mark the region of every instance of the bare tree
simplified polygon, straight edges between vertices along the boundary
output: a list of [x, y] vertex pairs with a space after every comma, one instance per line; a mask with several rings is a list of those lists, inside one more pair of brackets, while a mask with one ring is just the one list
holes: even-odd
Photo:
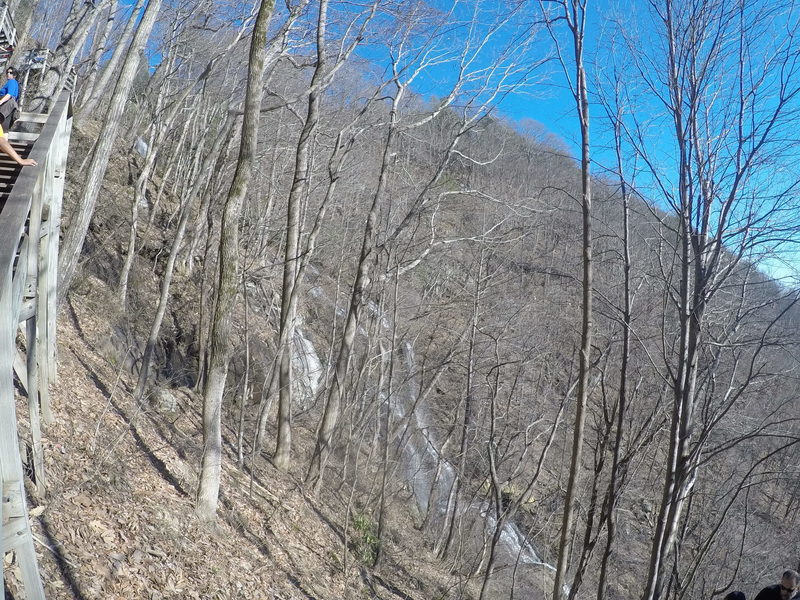
[[130, 50], [125, 59], [120, 76], [111, 99], [98, 140], [84, 187], [84, 192], [79, 202], [77, 211], [73, 215], [61, 251], [59, 263], [59, 289], [60, 301], [64, 300], [76, 269], [101, 186], [134, 77], [139, 65], [141, 53], [153, 27], [161, 4], [161, 0], [150, 0], [139, 22]]
[[[328, 1], [320, 0], [316, 32], [316, 46], [317, 58], [310, 84], [307, 113], [296, 147], [294, 176], [287, 203], [287, 224], [282, 291], [279, 348], [279, 403], [278, 434], [273, 461], [278, 468], [287, 469], [291, 448], [291, 380], [291, 347], [294, 337], [295, 308], [303, 271], [299, 269], [302, 202], [307, 193], [311, 172], [312, 140], [318, 124], [322, 99], [336, 72], [355, 49], [378, 7], [377, 1], [367, 8], [365, 19], [352, 18], [353, 25], [361, 21], [353, 40], [335, 59], [333, 67], [329, 68], [327, 60], [326, 37]], [[306, 265], [311, 257], [314, 237], [303, 253]], [[329, 199], [335, 185], [332, 181], [328, 195]], [[338, 155], [340, 149], [337, 145], [333, 155]], [[320, 209], [324, 215], [325, 204]], [[321, 222], [322, 217], [318, 216], [317, 223]]]
[[[136, 15], [140, 12], [145, 0], [137, 0], [132, 10], [132, 14], [127, 20], [121, 33], [115, 44], [111, 57], [103, 68], [99, 78], [96, 77], [99, 66], [95, 65], [92, 72], [95, 74], [95, 80], [91, 80], [91, 86], [87, 85], [86, 97], [79, 108], [79, 114], [83, 116], [91, 115], [97, 110], [99, 103], [112, 81], [113, 77], [133, 38], [136, 21]], [[117, 3], [113, 10], [119, 11], [124, 9]], [[113, 24], [113, 14], [109, 17], [108, 22]]]
[[[798, 82], [797, 14], [760, 1], [738, 4], [711, 2], [695, 5], [663, 0], [649, 5], [650, 26], [643, 21], [640, 28], [626, 26], [623, 33], [631, 63], [626, 96], [648, 108], [631, 112], [618, 129], [645, 170], [649, 183], [646, 189], [668, 216], [651, 209], [660, 226], [663, 250], [658, 267], [664, 286], [664, 324], [677, 319], [676, 334], [669, 325], [663, 328], [658, 369], [662, 373], [672, 396], [668, 409], [669, 433], [643, 599], [652, 600], [672, 593], [682, 577], [679, 544], [693, 525], [691, 509], [709, 444], [737, 402], [743, 402], [753, 384], [762, 380], [769, 338], [776, 333], [775, 299], [763, 300], [758, 297], [765, 284], [749, 265], [780, 247], [797, 242], [797, 225], [787, 215], [796, 208], [795, 181], [774, 175], [786, 159], [782, 140], [791, 128], [795, 128], [800, 89]], [[676, 160], [668, 164], [655, 145], [667, 147]], [[754, 311], [764, 311], [760, 323], [749, 320]], [[655, 130], [661, 131], [656, 144], [651, 136]], [[766, 176], [771, 182], [765, 189], [761, 184]], [[730, 288], [740, 289], [738, 297], [731, 294]]]
[[[46, 112], [50, 101], [58, 96], [59, 92], [63, 89], [75, 60], [83, 45], [98, 15], [110, 4], [111, 0], [101, 0], [97, 2], [73, 2], [69, 13], [64, 24], [60, 41], [54, 52], [47, 69], [44, 74], [36, 96], [32, 99], [30, 109], [35, 112]], [[138, 54], [144, 46], [140, 45], [135, 58], [138, 64]], [[157, 13], [160, 4], [160, 0], [155, 3]], [[133, 16], [131, 22], [137, 21]]]
[[[96, 19], [93, 33], [91, 37], [92, 41], [92, 47], [88, 58], [89, 64], [85, 67], [84, 76], [79, 87], [80, 98], [85, 99], [91, 92], [94, 87], [103, 54], [108, 48], [109, 41], [113, 28], [118, 8], [116, 5], [108, 5], [102, 15], [105, 19], [104, 24], [101, 18]], [[102, 23], [102, 31], [100, 28]]]
[[[458, 13], [458, 2], [445, 14], [432, 16], [418, 7], [411, 20], [396, 34], [397, 42], [391, 53], [391, 76], [379, 86], [391, 90], [380, 162], [362, 235], [343, 333], [337, 349], [332, 379], [327, 388], [326, 399], [307, 478], [318, 490], [331, 450], [342, 401], [346, 396], [346, 380], [361, 312], [366, 299], [377, 256], [401, 240], [403, 235], [412, 230], [426, 210], [434, 211], [440, 196], [432, 191], [440, 183], [464, 136], [476, 126], [499, 98], [526, 83], [528, 77], [539, 63], [517, 63], [518, 53], [528, 50], [531, 38], [527, 35], [506, 40], [494, 62], [487, 68], [478, 65], [486, 48], [500, 36], [516, 12], [512, 11], [493, 22], [478, 25], [483, 17], [478, 6], [471, 6], [468, 20], [459, 24], [467, 37], [462, 46], [453, 47], [451, 18]], [[412, 198], [385, 228], [386, 232], [382, 235], [381, 220], [397, 153], [395, 146], [403, 136], [440, 118], [455, 125], [447, 133], [446, 143], [434, 158], [432, 171], [419, 184]], [[433, 107], [404, 117], [405, 102], [410, 102], [411, 86], [429, 69], [438, 67], [449, 63], [458, 76], [449, 84], [446, 95]], [[432, 29], [420, 42], [415, 30], [422, 22]], [[458, 100], [460, 105], [457, 113], [450, 110]], [[420, 262], [411, 260], [410, 269]]]
[[[206, 119], [202, 127], [204, 141], [213, 136], [213, 141], [205, 155], [200, 148], [193, 148], [193, 182], [183, 198], [178, 223], [172, 239], [172, 243], [162, 278], [159, 300], [149, 335], [142, 358], [135, 394], [140, 399], [146, 391], [150, 367], [157, 344], [163, 318], [166, 312], [171, 284], [179, 251], [183, 242], [187, 224], [191, 214], [191, 210], [197, 198], [208, 184], [213, 165], [217, 160], [225, 139], [223, 133], [232, 129], [235, 121], [231, 111], [223, 118], [221, 127], [215, 131], [211, 126], [213, 119], [207, 118], [214, 113], [213, 108], [205, 111]], [[193, 119], [187, 119], [185, 123], [186, 130], [191, 124]], [[203, 107], [203, 103], [197, 103], [196, 107]]]
[[[604, 98], [602, 104], [614, 133], [614, 148], [622, 207], [623, 224], [622, 230], [623, 290], [623, 305], [619, 315], [622, 329], [622, 345], [619, 369], [619, 380], [617, 400], [611, 411], [611, 418], [615, 417], [614, 428], [614, 438], [611, 444], [612, 462], [605, 498], [604, 517], [607, 523], [606, 543], [602, 556], [598, 582], [597, 600], [605, 598], [609, 562], [616, 541], [617, 529], [617, 504], [620, 498], [620, 492], [625, 481], [629, 457], [624, 456], [622, 446], [624, 441], [629, 398], [629, 367], [631, 350], [633, 289], [632, 288], [632, 262], [630, 224], [630, 208], [631, 192], [625, 173], [621, 131], [624, 111], [623, 100], [620, 96], [621, 84], [619, 71], [614, 70], [610, 78], [611, 88], [610, 98]], [[573, 583], [572, 589], [578, 587]]]
[[[589, 100], [584, 62], [585, 34], [588, 0], [565, 0], [552, 2], [556, 7], [555, 15], [545, 15], [545, 22], [558, 51], [559, 59], [571, 93], [574, 99], [580, 127], [581, 169], [582, 246], [583, 262], [581, 343], [575, 420], [573, 432], [572, 452], [565, 500], [557, 565], [553, 591], [553, 598], [559, 598], [563, 591], [570, 554], [575, 515], [577, 508], [577, 489], [582, 466], [582, 459], [592, 346], [593, 324], [592, 304], [593, 296], [592, 219], [592, 194], [591, 181]], [[573, 56], [571, 67], [562, 51], [554, 26], [555, 20], [563, 20], [567, 27]], [[545, 2], [540, 2], [544, 10]]]
[[238, 273], [239, 257], [239, 217], [251, 176], [253, 162], [256, 152], [265, 67], [268, 50], [267, 33], [274, 9], [274, 0], [261, 0], [252, 34], [248, 64], [248, 75], [239, 153], [235, 172], [224, 207], [219, 248], [219, 276], [217, 286], [217, 299], [213, 317], [210, 341], [209, 368], [203, 395], [203, 435], [204, 443], [196, 510], [199, 519], [210, 522], [215, 520], [219, 494], [222, 454], [221, 410], [230, 353], [231, 314], [235, 303], [240, 278]]

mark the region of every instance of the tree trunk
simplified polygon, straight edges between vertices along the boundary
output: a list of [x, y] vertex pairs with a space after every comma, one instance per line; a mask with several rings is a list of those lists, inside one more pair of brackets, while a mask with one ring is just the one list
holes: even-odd
[[87, 98], [91, 96], [96, 84], [102, 56], [106, 49], [119, 7], [119, 0], [113, 6], [109, 5], [107, 9], [108, 15], [102, 33], [96, 31], [93, 42], [93, 47], [91, 55], [91, 63], [89, 67], [89, 71], [81, 87], [81, 103], [85, 102]]
[[84, 191], [69, 227], [60, 256], [59, 269], [59, 303], [65, 298], [76, 269], [105, 173], [133, 80], [139, 65], [140, 55], [149, 36], [160, 8], [161, 0], [150, 0], [138, 27], [125, 61], [107, 112], [92, 160], [84, 187]]
[[618, 94], [619, 90], [615, 88], [615, 112], [608, 111], [614, 130], [615, 151], [620, 188], [623, 204], [623, 285], [622, 334], [623, 338], [619, 380], [618, 400], [616, 410], [615, 436], [612, 445], [612, 463], [606, 497], [607, 525], [606, 541], [601, 561], [597, 591], [597, 599], [602, 600], [606, 597], [609, 561], [614, 549], [617, 532], [617, 521], [616, 510], [621, 488], [625, 480], [627, 468], [620, 459], [624, 430], [624, 424], [627, 416], [628, 392], [628, 366], [630, 358], [632, 311], [632, 300], [631, 277], [632, 264], [630, 238], [630, 194], [623, 168], [622, 139], [622, 117]]
[[296, 146], [294, 175], [287, 206], [287, 236], [284, 256], [281, 313], [280, 319], [278, 435], [273, 462], [277, 468], [285, 470], [289, 467], [291, 448], [292, 370], [291, 360], [295, 326], [295, 304], [292, 300], [295, 288], [298, 284], [298, 269], [302, 204], [309, 186], [312, 140], [319, 121], [322, 96], [327, 86], [321, 85], [326, 69], [326, 52], [325, 43], [328, 0], [320, 0], [316, 34], [317, 60], [311, 82], [306, 119]]
[[8, 3], [10, 12], [14, 19], [16, 30], [17, 44], [12, 58], [16, 63], [21, 55], [16, 52], [21, 51], [25, 52], [28, 48], [28, 34], [33, 18], [37, 3], [35, 0], [16, 0]]
[[248, 317], [249, 313], [249, 306], [245, 281], [243, 276], [242, 287], [242, 291], [244, 315], [244, 332], [245, 354], [245, 369], [237, 431], [237, 464], [240, 469], [244, 469], [244, 443], [245, 413], [250, 393], [250, 371], [251, 367], [250, 346], [250, 334]]
[[482, 303], [482, 284], [486, 251], [483, 247], [478, 260], [478, 268], [475, 278], [475, 284], [473, 294], [472, 314], [469, 337], [466, 379], [465, 383], [464, 410], [458, 454], [459, 460], [458, 466], [449, 497], [443, 530], [444, 542], [436, 552], [442, 558], [447, 555], [453, 540], [458, 521], [460, 481], [462, 478], [466, 479], [466, 473], [469, 429], [472, 425], [473, 391], [475, 372], [476, 337], [478, 333], [479, 315]]
[[[191, 214], [191, 209], [197, 196], [207, 183], [211, 171], [210, 167], [216, 160], [225, 139], [225, 134], [232, 127], [233, 121], [230, 112], [221, 133], [217, 134], [212, 146], [199, 168], [195, 169], [197, 178], [185, 197], [179, 220], [162, 278], [159, 300], [143, 356], [135, 393], [136, 399], [141, 399], [146, 389], [149, 375], [149, 370], [158, 340], [160, 329], [169, 299], [169, 292], [177, 258], [184, 237], [187, 224]], [[194, 161], [199, 164], [201, 154], [197, 150]], [[185, 126], [187, 130], [191, 121], [187, 120]]]
[[582, 245], [583, 261], [581, 349], [580, 353], [575, 422], [573, 431], [572, 452], [564, 508], [553, 592], [554, 600], [560, 598], [563, 590], [571, 549], [571, 542], [577, 505], [577, 486], [582, 467], [582, 460], [593, 330], [592, 317], [593, 277], [592, 248], [592, 208], [590, 162], [589, 112], [587, 86], [583, 58], [586, 2], [579, 0], [564, 0], [564, 12], [570, 31], [574, 54], [576, 82], [573, 91], [580, 124], [581, 140], [582, 232]]
[[238, 162], [223, 211], [219, 249], [219, 273], [216, 305], [213, 318], [210, 343], [209, 366], [204, 392], [203, 411], [203, 432], [204, 444], [196, 509], [199, 520], [210, 522], [216, 519], [220, 482], [222, 451], [221, 410], [230, 354], [231, 318], [238, 290], [239, 217], [251, 176], [256, 151], [267, 48], [267, 32], [274, 8], [274, 0], [262, 0], [255, 23], [250, 46], [247, 87]]
[[[39, 88], [38, 94], [31, 102], [30, 110], [34, 112], [47, 112], [51, 100], [58, 96], [66, 81], [75, 59], [82, 47], [91, 29], [98, 14], [110, 4], [110, 0], [99, 0], [97, 4], [90, 2], [74, 2], [65, 23], [61, 40], [53, 55]], [[156, 0], [156, 13], [161, 0]], [[135, 62], [138, 66], [138, 51]]]
[[92, 89], [91, 93], [78, 110], [79, 115], [83, 117], [93, 114], [97, 109], [100, 101], [109, 85], [122, 57], [125, 55], [125, 50], [131, 42], [137, 15], [140, 11], [146, 0], [137, 0], [131, 16], [126, 23], [110, 59], [103, 69], [101, 74]]
[[332, 380], [329, 385], [323, 415], [318, 429], [316, 442], [306, 479], [314, 488], [315, 492], [319, 491], [326, 466], [332, 447], [333, 438], [339, 416], [340, 408], [355, 338], [363, 298], [369, 279], [370, 263], [373, 253], [380, 202], [386, 187], [394, 139], [397, 133], [398, 108], [404, 95], [405, 88], [397, 82], [397, 90], [390, 109], [389, 128], [384, 145], [381, 168], [378, 183], [367, 218], [363, 234], [356, 275], [352, 290], [342, 338], [339, 347]]

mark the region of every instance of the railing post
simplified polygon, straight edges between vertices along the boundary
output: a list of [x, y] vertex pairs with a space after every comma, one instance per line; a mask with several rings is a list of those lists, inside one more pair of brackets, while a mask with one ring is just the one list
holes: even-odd
[[[49, 201], [48, 224], [48, 265], [47, 276], [45, 280], [46, 290], [46, 302], [47, 372], [48, 381], [52, 384], [57, 383], [57, 339], [56, 334], [57, 320], [57, 268], [59, 256], [59, 242], [63, 192], [65, 184], [65, 176], [72, 117], [68, 109], [62, 117], [53, 147], [52, 165], [53, 173], [50, 179], [52, 187]], [[48, 399], [47, 405], [43, 404], [42, 408], [45, 423], [52, 423], [52, 418]]]
[[28, 227], [28, 277], [36, 279], [29, 292], [37, 310], [27, 319], [26, 338], [27, 370], [28, 385], [27, 386], [31, 441], [33, 456], [34, 476], [37, 492], [42, 499], [45, 495], [45, 479], [40, 419], [40, 389], [46, 390], [47, 384], [40, 386], [39, 371], [40, 356], [42, 355], [38, 324], [39, 320], [38, 308], [40, 304], [39, 292], [40, 286], [40, 254], [43, 196], [43, 191], [47, 190], [48, 166], [50, 162], [49, 156], [42, 168], [44, 172], [37, 180], [32, 196]]
[[[25, 587], [25, 597], [31, 600], [44, 600], [44, 592], [38, 571], [37, 560], [29, 527], [22, 478], [22, 466], [17, 443], [17, 424], [13, 380], [13, 358], [15, 354], [15, 340], [17, 325], [17, 316], [13, 308], [13, 295], [12, 274], [10, 270], [0, 274], [0, 499], [2, 503], [0, 529], [0, 554], [12, 548], [17, 554], [22, 576], [22, 582]], [[3, 561], [0, 556], [0, 580], [4, 577], [2, 573]]]
[[[9, 518], [8, 511], [4, 510], [7, 501], [3, 483], [12, 478], [12, 465], [20, 459], [16, 445], [16, 416], [13, 387], [13, 358], [15, 354], [14, 339], [16, 327], [12, 313], [12, 275], [10, 271], [5, 273], [0, 273], [0, 502], [3, 506], [0, 510], [0, 540], [4, 539], [3, 531]], [[0, 584], [4, 581], [4, 560], [0, 555]]]

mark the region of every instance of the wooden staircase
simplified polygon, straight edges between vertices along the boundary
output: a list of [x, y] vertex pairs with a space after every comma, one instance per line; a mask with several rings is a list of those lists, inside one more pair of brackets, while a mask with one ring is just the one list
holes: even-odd
[[8, 50], [13, 50], [17, 43], [16, 31], [8, 4], [5, 2], [0, 2], [0, 53], [7, 51], [9, 56], [12, 53]]
[[9, 61], [17, 43], [16, 31], [8, 5], [4, 2], [0, 2], [0, 68], [4, 67]]
[[[32, 456], [32, 483], [39, 498], [44, 498], [46, 480], [41, 439], [41, 422], [50, 422], [49, 385], [55, 381], [55, 333], [58, 248], [62, 196], [71, 123], [71, 105], [69, 92], [64, 92], [49, 115], [23, 113], [8, 139], [22, 156], [31, 156], [39, 166], [22, 168], [0, 154], [0, 492], [0, 579], [4, 578], [4, 558], [8, 552], [14, 552], [24, 596], [16, 595], [17, 600], [45, 600], [44, 591], [40, 577], [26, 502], [25, 475], [20, 445], [24, 454]], [[18, 408], [26, 412], [29, 425], [26, 438], [22, 440], [17, 425]], [[28, 402], [19, 407], [15, 391], [15, 372]], [[17, 339], [24, 339], [24, 351], [18, 347]]]
[[[21, 73], [19, 106], [23, 106], [27, 97], [29, 86], [33, 85], [35, 89], [42, 84], [45, 75], [52, 59], [52, 52], [46, 48], [32, 48], [20, 63], [19, 68], [19, 75]], [[74, 91], [77, 79], [77, 74], [75, 68], [71, 67], [68, 72], [64, 82], [64, 89], [70, 92]], [[0, 49], [0, 61], [2, 61], [2, 53]]]

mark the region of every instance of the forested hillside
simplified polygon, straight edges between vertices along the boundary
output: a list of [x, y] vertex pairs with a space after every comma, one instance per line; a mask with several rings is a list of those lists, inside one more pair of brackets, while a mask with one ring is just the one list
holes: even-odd
[[[800, 236], [797, 183], [800, 12], [760, 0], [654, 1], [624, 10], [573, 0], [525, 2], [262, 0], [253, 4], [183, 0], [66, 2], [10, 3], [20, 35], [10, 61], [27, 73], [23, 110], [45, 110], [76, 74], [60, 260], [59, 381], [53, 392], [55, 423], [44, 428], [48, 493], [29, 492], [44, 587], [49, 598], [554, 599], [706, 599], [743, 589], [749, 597], [798, 563], [800, 311], [794, 256]], [[565, 98], [560, 117], [574, 123], [566, 141], [535, 121], [547, 95]], [[6, 555], [7, 598], [18, 590], [13, 556]], [[49, 48], [44, 69], [25, 59], [33, 48]], [[523, 101], [526, 118], [508, 114]]]

